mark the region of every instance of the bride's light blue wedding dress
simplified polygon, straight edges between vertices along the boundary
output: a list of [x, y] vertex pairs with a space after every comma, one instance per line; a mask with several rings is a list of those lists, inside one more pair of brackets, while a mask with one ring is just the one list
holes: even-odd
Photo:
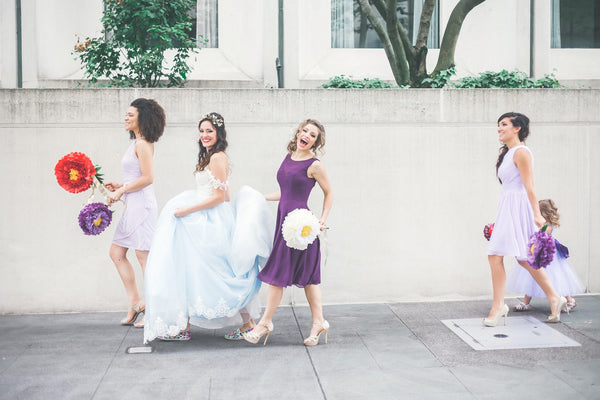
[[225, 202], [212, 208], [195, 212], [180, 218], [174, 216], [175, 209], [197, 204], [212, 195], [214, 190], [228, 190], [228, 183], [220, 181], [207, 169], [195, 173], [196, 189], [184, 192], [168, 201], [160, 215], [150, 251], [145, 272], [145, 294], [146, 304], [144, 334], [144, 344], [160, 336], [176, 335], [187, 327], [189, 317], [190, 324], [210, 329], [243, 324], [242, 312], [256, 319], [260, 312], [260, 303], [256, 296], [262, 283], [255, 277], [271, 251], [274, 222], [263, 195], [246, 185], [240, 189], [233, 204]]

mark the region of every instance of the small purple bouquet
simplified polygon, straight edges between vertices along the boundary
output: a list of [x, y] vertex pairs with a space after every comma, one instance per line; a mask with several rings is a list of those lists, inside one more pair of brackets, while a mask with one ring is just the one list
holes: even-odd
[[112, 220], [112, 211], [104, 203], [95, 202], [86, 205], [80, 212], [78, 217], [79, 225], [84, 233], [87, 235], [97, 235], [103, 232], [110, 224]]
[[493, 223], [488, 223], [490, 224], [486, 224], [483, 231], [484, 237], [489, 241], [491, 237], [495, 224]]
[[551, 262], [556, 251], [556, 244], [550, 233], [546, 233], [545, 231], [548, 225], [544, 225], [541, 230], [534, 233], [530, 238], [528, 244], [529, 250], [527, 260], [531, 267], [535, 269], [545, 268]]

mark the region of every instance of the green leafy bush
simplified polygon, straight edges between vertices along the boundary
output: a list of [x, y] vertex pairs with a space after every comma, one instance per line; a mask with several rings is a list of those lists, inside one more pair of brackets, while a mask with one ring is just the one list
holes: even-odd
[[450, 68], [445, 70], [440, 71], [437, 75], [426, 78], [422, 80], [422, 87], [438, 88], [442, 88], [446, 86], [450, 80], [452, 76], [456, 74], [454, 66]]
[[[481, 73], [477, 76], [460, 78], [455, 83], [449, 80], [456, 74], [454, 66], [433, 76], [423, 79], [420, 87], [439, 88], [447, 87], [445, 86], [460, 88], [558, 88], [562, 86], [553, 74], [549, 74], [537, 80], [530, 79], [524, 72], [518, 70], [512, 71], [503, 70], [499, 72], [492, 72], [488, 71]], [[324, 88], [398, 88], [398, 86], [391, 85], [377, 78], [370, 79], [354, 80], [350, 77], [344, 75], [340, 75], [332, 78], [326, 83], [319, 87]], [[404, 86], [401, 88], [406, 88], [409, 86]]]
[[335, 88], [340, 89], [363, 88], [367, 89], [376, 88], [393, 88], [398, 87], [382, 81], [378, 78], [365, 78], [361, 80], [354, 80], [351, 76], [347, 77], [345, 75], [341, 75], [330, 78], [329, 82], [325, 83], [319, 87], [324, 88]]
[[[163, 82], [167, 80], [167, 86], [183, 86], [191, 67], [187, 61], [189, 56], [197, 51], [196, 42], [190, 35], [192, 28], [190, 11], [194, 4], [194, 0], [103, 0], [105, 12], [102, 19], [103, 29], [103, 36], [98, 38], [88, 38], [82, 43], [78, 40], [73, 50], [83, 65], [84, 71], [91, 84], [97, 84], [99, 79], [108, 79], [108, 86], [129, 87], [152, 87], [163, 86]], [[169, 50], [174, 53], [171, 59], [167, 59], [165, 53]]]
[[459, 88], [559, 88], [560, 84], [553, 74], [546, 75], [542, 78], [538, 80], [534, 80], [530, 78], [524, 72], [516, 70], [512, 71], [503, 70], [499, 72], [487, 71], [479, 74], [479, 76], [471, 77], [464, 77], [459, 79], [453, 86]]

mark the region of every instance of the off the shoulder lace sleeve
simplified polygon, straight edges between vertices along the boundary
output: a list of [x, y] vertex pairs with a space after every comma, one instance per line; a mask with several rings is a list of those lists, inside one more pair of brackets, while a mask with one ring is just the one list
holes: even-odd
[[224, 182], [214, 177], [214, 176], [211, 171], [207, 169], [209, 178], [209, 181], [213, 189], [227, 191], [229, 186], [228, 181]]

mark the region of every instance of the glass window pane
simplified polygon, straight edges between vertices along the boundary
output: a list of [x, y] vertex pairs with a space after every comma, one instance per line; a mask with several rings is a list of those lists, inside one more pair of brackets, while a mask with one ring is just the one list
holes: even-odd
[[597, 0], [552, 0], [552, 27], [551, 48], [600, 48], [600, 2]]
[[218, 0], [197, 0], [194, 12], [193, 29], [192, 35], [197, 39], [198, 47], [213, 48], [218, 48]]
[[[360, 7], [358, 0], [331, 0], [331, 48], [383, 48], [382, 44], [377, 34]], [[409, 38], [415, 43], [424, 0], [397, 0], [397, 14], [400, 22], [407, 32]], [[438, 1], [436, 5], [431, 20], [431, 26], [428, 38], [428, 48], [439, 48], [439, 24]]]

